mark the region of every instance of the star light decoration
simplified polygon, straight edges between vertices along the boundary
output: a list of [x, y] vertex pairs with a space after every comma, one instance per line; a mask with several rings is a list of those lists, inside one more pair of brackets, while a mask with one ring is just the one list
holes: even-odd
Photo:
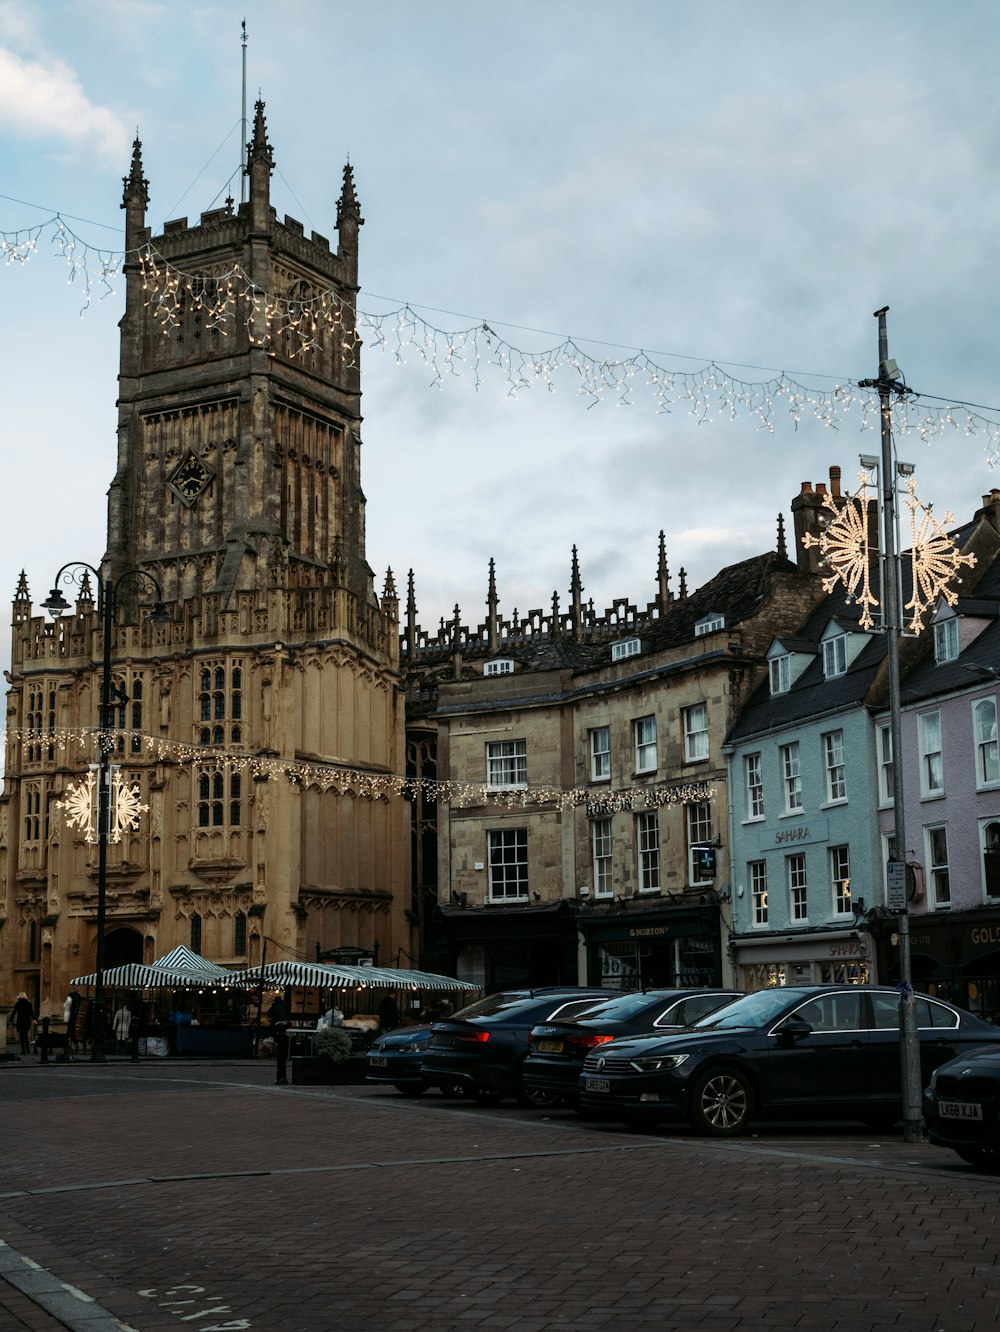
[[[878, 622], [872, 612], [881, 605], [872, 587], [872, 569], [880, 557], [880, 548], [869, 543], [869, 515], [876, 496], [868, 488], [871, 473], [861, 470], [859, 491], [840, 503], [829, 493], [824, 494], [823, 505], [832, 515], [820, 536], [805, 534], [802, 539], [805, 548], [818, 548], [831, 571], [822, 581], [823, 590], [830, 593], [840, 581], [848, 591], [850, 601], [861, 606], [860, 627], [867, 630], [885, 627], [881, 616]], [[959, 595], [954, 586], [959, 569], [976, 565], [976, 555], [961, 552], [933, 514], [931, 505], [920, 500], [915, 479], [910, 475], [904, 482], [904, 502], [910, 513], [911, 542], [907, 556], [911, 566], [911, 596], [903, 608], [908, 615], [903, 632], [915, 636], [924, 629], [928, 616], [941, 596], [953, 607]], [[953, 513], [944, 513], [943, 524], [955, 522]]]
[[[122, 777], [119, 768], [111, 768], [108, 839], [109, 843], [119, 843], [124, 832], [138, 829], [140, 815], [149, 809], [148, 804], [141, 803], [139, 786], [127, 783]], [[98, 819], [96, 794], [97, 782], [95, 769], [91, 768], [86, 777], [67, 789], [66, 795], [60, 800], [54, 802], [54, 807], [65, 811], [67, 825], [84, 830], [87, 843], [95, 843], [99, 840], [97, 827]]]
[[[881, 429], [881, 405], [877, 392], [831, 376], [829, 389], [805, 384], [780, 371], [758, 381], [748, 380], [714, 360], [692, 370], [664, 365], [667, 355], [637, 348], [619, 357], [595, 356], [569, 336], [535, 352], [519, 348], [495, 331], [496, 321], [475, 320], [463, 328], [445, 329], [430, 322], [409, 302], [380, 313], [354, 309], [332, 288], [308, 295], [263, 291], [238, 264], [211, 274], [184, 273], [147, 243], [135, 252], [112, 252], [88, 245], [57, 215], [29, 229], [0, 230], [0, 255], [8, 265], [27, 263], [50, 232], [53, 252], [69, 266], [68, 282], [84, 292], [83, 315], [94, 301], [115, 293], [114, 282], [130, 259], [140, 267], [147, 304], [166, 335], [180, 323], [185, 305], [201, 314], [207, 328], [227, 337], [242, 325], [255, 345], [277, 345], [288, 358], [307, 358], [333, 343], [348, 364], [356, 367], [363, 331], [371, 345], [405, 365], [409, 351], [430, 371], [430, 386], [444, 388], [446, 381], [464, 379], [478, 389], [486, 372], [500, 374], [510, 398], [539, 385], [554, 393], [558, 381], [569, 381], [590, 407], [605, 401], [630, 408], [642, 393], [650, 395], [658, 413], [685, 412], [700, 424], [745, 418], [771, 433], [784, 421], [796, 429], [804, 418], [834, 429], [856, 419], [861, 431]], [[915, 394], [892, 402], [892, 432], [916, 434], [924, 443], [951, 432], [982, 438], [990, 464], [1000, 462], [1000, 411], [954, 400], [924, 400]]]

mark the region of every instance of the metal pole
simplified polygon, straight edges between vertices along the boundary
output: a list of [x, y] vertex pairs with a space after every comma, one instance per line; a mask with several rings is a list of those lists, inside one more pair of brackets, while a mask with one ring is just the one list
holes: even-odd
[[[878, 321], [879, 357], [878, 378], [872, 386], [878, 388], [881, 411], [881, 455], [883, 560], [881, 572], [888, 660], [890, 727], [892, 750], [894, 837], [895, 843], [894, 858], [906, 861], [899, 648], [902, 620], [897, 546], [896, 471], [891, 432], [891, 401], [900, 388], [888, 375], [887, 306], [874, 313]], [[898, 922], [900, 954], [899, 1014], [900, 1018], [902, 1099], [904, 1139], [908, 1142], [922, 1142], [920, 1054], [912, 982], [908, 908], [905, 903]]]
[[242, 79], [241, 150], [241, 168], [240, 172], [241, 180], [240, 198], [241, 204], [246, 202], [246, 165], [247, 143], [247, 97], [246, 93], [247, 39], [246, 22], [244, 17], [242, 24]]
[[98, 774], [97, 807], [98, 860], [96, 974], [91, 1062], [104, 1062], [104, 991], [107, 864], [110, 805], [110, 752], [112, 720], [111, 715], [112, 684], [111, 679], [111, 657], [114, 604], [114, 587], [109, 579], [101, 584], [101, 614], [103, 645], [103, 669], [98, 737]]

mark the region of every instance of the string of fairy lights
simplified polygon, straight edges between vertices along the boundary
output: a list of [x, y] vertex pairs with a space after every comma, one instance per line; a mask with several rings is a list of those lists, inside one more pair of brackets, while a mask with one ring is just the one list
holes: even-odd
[[139, 732], [88, 727], [70, 728], [45, 728], [7, 727], [7, 741], [54, 752], [93, 746], [96, 740], [124, 769], [142, 760], [191, 765], [197, 769], [236, 772], [257, 780], [285, 780], [300, 787], [375, 800], [397, 797], [466, 806], [487, 805], [510, 810], [540, 805], [555, 805], [562, 811], [585, 807], [589, 816], [704, 802], [715, 795], [712, 783], [701, 781], [603, 790], [598, 796], [592, 787], [565, 788], [547, 784], [495, 786], [488, 783], [408, 777], [320, 762], [206, 748]]
[[[280, 344], [283, 355], [306, 359], [332, 344], [347, 365], [357, 365], [362, 340], [402, 364], [415, 357], [424, 365], [435, 388], [463, 378], [478, 389], [487, 374], [500, 376], [510, 398], [539, 386], [553, 392], [564, 381], [592, 407], [603, 401], [632, 407], [642, 395], [651, 399], [658, 413], [686, 412], [700, 423], [744, 417], [770, 433], [783, 421], [795, 428], [805, 419], [833, 429], [856, 420], [859, 430], [879, 430], [881, 405], [877, 392], [846, 380], [825, 388], [810, 386], [782, 371], [767, 372], [768, 378], [750, 381], [714, 359], [687, 370], [667, 363], [671, 358], [636, 347], [616, 356], [594, 356], [572, 337], [561, 338], [541, 350], [530, 351], [516, 346], [484, 319], [449, 329], [434, 324], [414, 305], [403, 302], [383, 312], [355, 309], [334, 288], [290, 295], [264, 291], [237, 262], [208, 275], [183, 272], [148, 243], [133, 253], [99, 248], [87, 243], [57, 214], [29, 228], [0, 232], [0, 255], [7, 265], [26, 264], [47, 240], [50, 251], [68, 266], [68, 283], [82, 294], [81, 316], [96, 302], [112, 296], [129, 258], [140, 268], [145, 301], [165, 336], [179, 328], [189, 312], [198, 315], [204, 328], [224, 338], [242, 326], [253, 343], [266, 347]], [[891, 406], [893, 432], [915, 435], [926, 443], [949, 433], [980, 438], [991, 463], [1000, 459], [1000, 409], [913, 394], [898, 397]]]

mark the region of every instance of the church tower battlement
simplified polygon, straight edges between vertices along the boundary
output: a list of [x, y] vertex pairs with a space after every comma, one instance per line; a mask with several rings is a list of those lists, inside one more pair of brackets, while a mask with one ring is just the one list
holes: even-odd
[[248, 153], [249, 202], [204, 213], [195, 227], [184, 219], [168, 222], [156, 237], [145, 223], [149, 192], [137, 139], [121, 203], [126, 215], [126, 308], [121, 324], [117, 470], [109, 491], [108, 545], [105, 562], [109, 572], [140, 565], [153, 571], [169, 600], [213, 593], [228, 608], [238, 592], [271, 586], [276, 562], [286, 565], [289, 587], [344, 587], [360, 600], [375, 604], [373, 577], [365, 556], [365, 502], [360, 479], [360, 343], [356, 332], [359, 208], [351, 166], [345, 167], [338, 212], [338, 247], [288, 216], [281, 222], [269, 201], [273, 154], [267, 135], [263, 102], [258, 101]]

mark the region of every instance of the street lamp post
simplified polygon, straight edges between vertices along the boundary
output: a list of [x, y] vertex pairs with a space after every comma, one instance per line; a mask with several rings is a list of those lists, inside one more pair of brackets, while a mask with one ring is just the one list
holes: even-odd
[[[888, 353], [886, 318], [888, 306], [878, 310], [879, 371], [877, 379], [860, 381], [860, 387], [874, 388], [879, 394], [881, 423], [882, 561], [881, 577], [887, 654], [893, 785], [894, 859], [906, 861], [899, 644], [903, 623], [898, 572], [896, 486], [897, 470], [892, 448], [891, 413], [893, 400], [910, 393]], [[903, 1130], [906, 1142], [920, 1142], [923, 1136], [919, 1042], [913, 993], [908, 908], [904, 899], [898, 920], [900, 959], [900, 1011]]]
[[57, 620], [71, 608], [60, 589], [60, 584], [82, 586], [88, 573], [93, 575], [98, 589], [97, 607], [102, 637], [102, 675], [99, 708], [97, 770], [97, 840], [98, 850], [96, 974], [91, 1062], [104, 1062], [104, 986], [108, 848], [111, 812], [111, 765], [114, 691], [112, 681], [112, 640], [117, 597], [122, 584], [133, 579], [146, 582], [155, 590], [156, 600], [145, 618], [149, 623], [166, 623], [171, 618], [163, 602], [161, 586], [152, 575], [141, 569], [128, 570], [116, 580], [102, 578], [100, 572], [87, 562], [73, 561], [62, 566], [55, 577], [53, 588], [41, 607]]

